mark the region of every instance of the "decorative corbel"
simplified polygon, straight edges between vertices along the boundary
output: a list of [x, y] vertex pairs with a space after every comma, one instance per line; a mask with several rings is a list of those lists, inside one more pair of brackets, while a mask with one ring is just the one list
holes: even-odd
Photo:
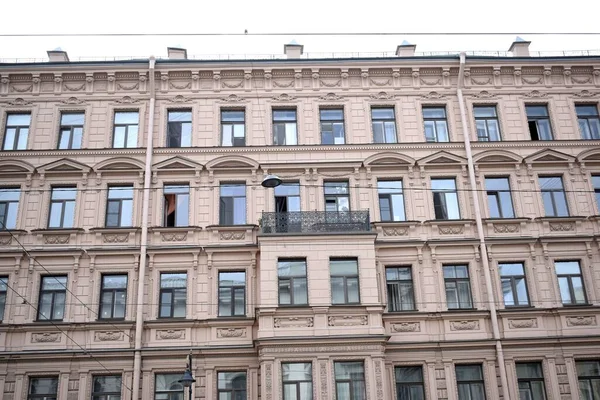
[[95, 258], [96, 256], [92, 254], [93, 255], [88, 254], [90, 260], [89, 263], [90, 275], [92, 276], [95, 269]]
[[19, 256], [15, 256], [15, 260], [14, 269], [16, 276], [17, 274], [18, 276], [21, 265], [22, 255], [17, 255]]
[[83, 186], [87, 186], [88, 182], [88, 177], [89, 173], [87, 172], [83, 172], [82, 175], [82, 180], [81, 185]]
[[548, 243], [544, 242], [541, 242], [543, 251], [544, 259], [547, 260], [549, 259]]
[[417, 257], [419, 264], [422, 264], [423, 262], [423, 250], [422, 252], [423, 246], [417, 246]]
[[29, 259], [29, 263], [28, 270], [29, 274], [32, 274], [34, 270], [35, 259], [34, 257], [30, 257]]
[[132, 254], [133, 258], [134, 270], [137, 272], [139, 269], [139, 262], [140, 264], [139, 257], [140, 259], [139, 255], [135, 254]]
[[196, 168], [195, 171], [195, 178], [194, 180], [197, 185], [199, 185], [201, 180], [201, 170], [200, 168]]
[[213, 266], [212, 253], [213, 252], [207, 252], [207, 266], [208, 270], [211, 270]]
[[199, 262], [199, 252], [194, 252], [192, 253], [193, 257], [193, 270], [196, 271], [197, 271]]
[[138, 176], [139, 183], [140, 185], [144, 185], [144, 173], [143, 171], [139, 171]]
[[102, 184], [102, 173], [100, 172], [96, 172], [96, 185], [99, 186]]
[[430, 251], [431, 252], [432, 264], [436, 265], [437, 263], [436, 246], [433, 246], [429, 245]]
[[590, 243], [586, 241], [587, 242], [584, 242], [586, 247], [587, 257], [591, 259], [593, 257], [592, 248]]
[[213, 182], [214, 184], [214, 171], [212, 170], [208, 170], [208, 182], [212, 184]]
[[73, 270], [76, 275], [78, 272], [79, 267], [80, 263], [80, 255], [78, 254], [74, 255], [73, 256]]
[[536, 260], [536, 256], [535, 243], [529, 243], [530, 255], [533, 260]]

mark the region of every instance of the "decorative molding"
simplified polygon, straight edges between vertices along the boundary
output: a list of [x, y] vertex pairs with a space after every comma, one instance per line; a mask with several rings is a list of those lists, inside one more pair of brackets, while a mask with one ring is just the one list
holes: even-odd
[[169, 82], [169, 87], [172, 89], [183, 90], [190, 89], [191, 87], [191, 82], [188, 82], [182, 85], [176, 85], [174, 82], [170, 81]]
[[183, 329], [169, 329], [167, 330], [157, 330], [156, 333], [156, 339], [159, 340], [168, 340], [185, 339], [185, 330]]
[[12, 242], [12, 236], [0, 236], [0, 245], [10, 245]]
[[394, 332], [404, 333], [409, 332], [420, 332], [421, 330], [420, 322], [403, 322], [399, 323], [391, 324], [391, 330]]
[[163, 242], [169, 242], [186, 241], [187, 239], [187, 232], [182, 232], [184, 233], [163, 233], [161, 234], [161, 238]]
[[445, 99], [448, 97], [435, 91], [432, 91], [427, 94], [423, 95], [421, 95], [421, 98], [427, 100], [438, 100]]
[[384, 399], [383, 388], [384, 387], [382, 369], [382, 362], [381, 360], [378, 360], [374, 361], [375, 366], [374, 368], [375, 372], [376, 394], [376, 398], [379, 399]]
[[565, 222], [561, 223], [559, 222], [555, 222], [549, 224], [550, 231], [556, 232], [560, 232], [575, 231], [575, 223], [571, 222]]
[[272, 100], [275, 101], [285, 102], [294, 101], [297, 99], [295, 96], [284, 93], [272, 97]]
[[595, 316], [575, 316], [571, 317], [566, 317], [566, 320], [567, 326], [571, 327], [576, 326], [595, 326], [597, 325], [597, 321]]
[[295, 81], [293, 78], [291, 81], [284, 83], [285, 82], [280, 82], [276, 80], [273, 80], [273, 84], [275, 87], [284, 88], [288, 88], [294, 85]]
[[383, 235], [386, 236], [406, 236], [408, 233], [409, 228], [407, 227], [397, 227], [393, 228], [382, 228]]
[[579, 98], [592, 98], [597, 96], [599, 94], [596, 92], [591, 92], [587, 90], [582, 90], [582, 91], [578, 93], [574, 93], [573, 96]]
[[187, 103], [192, 101], [193, 100], [182, 95], [178, 95], [174, 97], [169, 99], [168, 100], [169, 103]]
[[330, 81], [322, 80], [322, 79], [318, 82], [325, 87], [337, 87], [341, 86], [341, 79], [334, 81]]
[[572, 76], [571, 79], [574, 82], [578, 84], [583, 84], [592, 83], [592, 78], [591, 76], [585, 77], [580, 77]]
[[237, 338], [246, 337], [246, 329], [244, 328], [220, 328], [218, 329], [217, 330], [217, 338]]
[[124, 337], [124, 333], [121, 331], [101, 331], [99, 332], [95, 332], [94, 340], [97, 341], [121, 341]]
[[46, 332], [42, 333], [32, 333], [31, 338], [31, 342], [34, 343], [49, 343], [60, 342], [61, 335], [60, 333], [50, 332]]
[[480, 329], [480, 325], [478, 320], [462, 320], [460, 321], [450, 321], [450, 330], [455, 331], [474, 330], [478, 330]]
[[547, 98], [549, 94], [541, 92], [537, 90], [534, 90], [524, 94], [524, 97], [529, 98]]
[[364, 315], [346, 315], [342, 316], [328, 316], [328, 326], [351, 326], [368, 325], [368, 316]]
[[371, 78], [369, 80], [371, 84], [381, 87], [382, 86], [387, 86], [391, 85], [392, 80], [390, 79], [379, 80]]
[[482, 91], [478, 94], [471, 95], [471, 98], [476, 99], [496, 99], [497, 97], [496, 95], [491, 93], [487, 91]]
[[124, 97], [115, 101], [115, 103], [122, 104], [137, 104], [141, 102], [139, 101], [141, 100], [132, 98], [129, 96], [124, 96]]
[[70, 234], [57, 234], [53, 235], [44, 235], [44, 243], [47, 244], [65, 244], [69, 243], [70, 238]]
[[439, 234], [444, 235], [464, 234], [464, 226], [462, 225], [445, 225], [441, 226], [438, 226], [438, 228]]
[[262, 349], [259, 351], [259, 355], [263, 355], [273, 353], [325, 353], [344, 352], [348, 353], [363, 352], [367, 352], [371, 354], [378, 353], [382, 353], [385, 351], [382, 345], [368, 344], [370, 345], [359, 345], [329, 346], [310, 346], [306, 347], [300, 346], [289, 347], [291, 346], [271, 347]]
[[303, 327], [314, 327], [314, 317], [275, 317], [274, 320], [274, 328], [282, 328]]
[[394, 100], [396, 97], [396, 95], [390, 94], [384, 91], [383, 91], [376, 94], [372, 94], [368, 97], [373, 100]]
[[321, 399], [327, 399], [328, 397], [327, 373], [328, 366], [327, 362], [323, 361], [322, 361], [319, 368], [321, 391]]
[[272, 385], [272, 365], [269, 361], [265, 366], [265, 388], [266, 400], [272, 400], [272, 394], [273, 390]]
[[230, 232], [220, 232], [219, 239], [222, 240], [241, 240], [245, 239], [246, 235], [246, 233], [242, 231], [243, 232], [228, 231]]
[[328, 93], [324, 95], [318, 97], [318, 100], [323, 101], [339, 101], [344, 100], [344, 98], [334, 93]]
[[239, 88], [244, 84], [244, 80], [240, 80], [239, 82], [235, 83], [227, 83], [227, 82], [222, 80], [221, 82], [222, 88], [228, 88], [232, 89]]
[[10, 85], [11, 91], [20, 93], [31, 92], [33, 85]]
[[538, 323], [536, 318], [522, 318], [520, 319], [510, 319], [508, 320], [508, 324], [509, 328], [514, 329], [538, 328]]
[[135, 90], [139, 88], [139, 82], [136, 82], [130, 85], [126, 85], [121, 83], [117, 83], [117, 88], [123, 90]]
[[107, 233], [102, 235], [104, 244], [105, 243], [125, 243], [129, 241], [129, 235], [128, 233], [118, 234], [109, 234]]
[[13, 100], [8, 102], [9, 105], [14, 106], [28, 106], [32, 104], [34, 104], [33, 103], [23, 99], [24, 98], [17, 98]]
[[65, 84], [63, 86], [64, 90], [71, 91], [79, 91], [84, 89], [86, 85], [86, 82], [83, 82], [83, 83], [77, 86]]
[[78, 105], [85, 104], [87, 103], [83, 100], [79, 99], [76, 97], [69, 97], [69, 98], [61, 100], [61, 102], [59, 103], [70, 105]]
[[427, 85], [430, 86], [437, 85], [441, 84], [442, 80], [442, 78], [431, 79], [421, 78], [420, 79], [421, 84]]
[[528, 84], [529, 84], [533, 85], [542, 83], [543, 79], [544, 79], [543, 76], [536, 77], [534, 78], [530, 78], [523, 76], [521, 77], [522, 81]]
[[493, 224], [494, 233], [515, 233], [520, 231], [520, 227], [519, 224]]
[[237, 103], [246, 102], [247, 100], [235, 94], [232, 94], [219, 100], [229, 103]]

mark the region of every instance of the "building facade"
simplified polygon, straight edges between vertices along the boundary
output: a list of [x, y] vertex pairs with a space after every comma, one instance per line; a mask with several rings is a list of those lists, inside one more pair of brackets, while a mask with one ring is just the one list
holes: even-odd
[[[600, 399], [600, 119], [600, 56], [532, 57], [527, 42], [514, 42], [509, 56], [418, 56], [413, 45], [399, 46], [396, 57], [319, 59], [305, 57], [299, 44], [285, 46], [286, 58], [265, 60], [192, 60], [180, 49], [170, 49], [170, 59], [70, 63], [65, 53], [50, 51], [50, 62], [0, 64], [0, 124], [2, 131], [0, 170], [0, 399], [184, 399], [180, 383], [188, 353], [193, 353], [194, 399], [525, 399]], [[284, 182], [275, 188], [262, 187], [261, 180], [272, 173]]]

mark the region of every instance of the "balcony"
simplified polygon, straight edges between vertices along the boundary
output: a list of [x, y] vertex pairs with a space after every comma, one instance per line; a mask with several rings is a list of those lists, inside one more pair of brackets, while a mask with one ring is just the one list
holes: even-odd
[[362, 233], [371, 231], [369, 211], [328, 212], [322, 211], [300, 211], [298, 212], [263, 212], [260, 225], [262, 234], [272, 235], [287, 234], [317, 234], [340, 233]]

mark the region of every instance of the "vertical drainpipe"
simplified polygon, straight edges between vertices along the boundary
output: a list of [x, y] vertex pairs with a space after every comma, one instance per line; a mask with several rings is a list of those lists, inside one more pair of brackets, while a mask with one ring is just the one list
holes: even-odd
[[479, 199], [479, 195], [477, 190], [474, 169], [474, 165], [471, 151], [469, 125], [466, 116], [465, 104], [462, 90], [464, 79], [464, 69], [466, 61], [466, 56], [464, 52], [460, 52], [460, 65], [457, 88], [457, 95], [459, 103], [461, 122], [463, 129], [464, 144], [467, 158], [469, 178], [474, 207], [476, 224], [478, 235], [481, 258], [487, 292], [487, 299], [489, 306], [493, 332], [493, 338], [495, 342], [497, 360], [500, 374], [502, 393], [504, 400], [512, 400], [508, 388], [508, 382], [501, 339], [499, 330], [496, 306], [493, 291], [487, 250], [483, 228]]
[[139, 400], [139, 393], [141, 373], [141, 358], [143, 329], [144, 293], [147, 251], [148, 222], [150, 189], [151, 181], [151, 170], [153, 151], [154, 117], [155, 103], [155, 78], [154, 74], [155, 62], [155, 57], [151, 56], [149, 60], [149, 85], [150, 97], [148, 117], [148, 127], [145, 166], [143, 194], [140, 255], [139, 266], [135, 321], [135, 345], [134, 364], [132, 388], [132, 400]]

